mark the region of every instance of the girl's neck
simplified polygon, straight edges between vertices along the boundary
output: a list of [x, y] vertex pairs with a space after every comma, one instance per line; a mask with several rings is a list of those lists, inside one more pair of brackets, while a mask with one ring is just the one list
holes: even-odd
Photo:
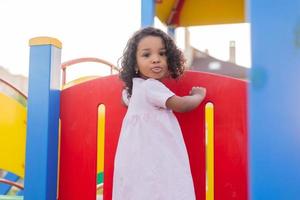
[[[149, 77], [139, 74], [138, 78], [140, 78], [146, 80], [150, 78], [154, 79], [156, 78]], [[164, 77], [160, 79], [156, 79], [156, 80], [161, 81], [167, 77]]]

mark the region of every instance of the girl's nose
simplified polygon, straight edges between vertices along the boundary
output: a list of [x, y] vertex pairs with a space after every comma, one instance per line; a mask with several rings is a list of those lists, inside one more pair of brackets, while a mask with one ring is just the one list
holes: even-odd
[[159, 63], [160, 61], [160, 60], [159, 56], [155, 55], [154, 54], [152, 61], [152, 63]]

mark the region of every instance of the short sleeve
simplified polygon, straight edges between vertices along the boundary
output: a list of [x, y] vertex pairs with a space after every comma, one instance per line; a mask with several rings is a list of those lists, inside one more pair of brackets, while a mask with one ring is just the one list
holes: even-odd
[[174, 94], [174, 93], [165, 86], [164, 84], [157, 80], [153, 79], [147, 79], [144, 84], [145, 84], [145, 88], [146, 96], [147, 99], [152, 105], [163, 108], [166, 108], [166, 103], [167, 99], [175, 95]]

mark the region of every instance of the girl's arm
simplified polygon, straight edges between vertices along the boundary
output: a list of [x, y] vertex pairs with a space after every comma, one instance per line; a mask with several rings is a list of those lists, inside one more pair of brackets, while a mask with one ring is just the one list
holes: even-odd
[[194, 109], [202, 102], [205, 97], [206, 93], [206, 89], [202, 87], [193, 87], [191, 91], [189, 96], [184, 96], [182, 97], [174, 95], [167, 100], [166, 103], [167, 108], [171, 109], [176, 112], [186, 112], [190, 111]]

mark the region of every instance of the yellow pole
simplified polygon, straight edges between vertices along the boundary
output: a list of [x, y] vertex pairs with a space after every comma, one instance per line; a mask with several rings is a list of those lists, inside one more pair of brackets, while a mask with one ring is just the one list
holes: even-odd
[[207, 103], [205, 107], [205, 112], [206, 132], [206, 200], [214, 200], [214, 108], [212, 103]]

